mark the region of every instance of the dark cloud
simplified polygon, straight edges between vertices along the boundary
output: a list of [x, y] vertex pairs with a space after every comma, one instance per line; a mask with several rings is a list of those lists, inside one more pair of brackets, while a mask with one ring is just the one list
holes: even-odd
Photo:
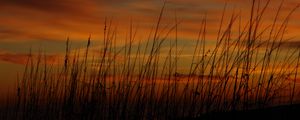
[[99, 8], [94, 4], [95, 0], [0, 0], [0, 41], [32, 40], [35, 39], [48, 40], [53, 40], [55, 39], [60, 40], [64, 39], [68, 35], [75, 35], [77, 40], [79, 35], [82, 37], [78, 39], [84, 38], [81, 36], [87, 35], [100, 28], [99, 27], [102, 23], [101, 21], [102, 17], [99, 13]]
[[287, 42], [282, 42], [282, 44], [284, 47], [295, 48], [300, 48], [300, 41], [285, 41]]
[[[33, 39], [44, 40], [48, 40], [52, 41], [58, 38], [57, 37], [57, 36], [53, 35], [51, 36], [47, 36], [51, 34], [49, 34], [36, 32], [25, 31], [17, 29], [5, 28], [7, 29], [0, 29], [0, 40], [3, 41], [11, 41], [13, 39], [19, 39], [23, 41], [27, 41], [24, 39], [30, 39], [35, 40]], [[64, 39], [62, 38], [58, 40]]]
[[23, 34], [21, 32], [17, 30], [5, 29], [0, 29], [0, 39], [6, 39], [4, 38], [9, 37], [15, 35], [20, 36], [18, 35]]
[[30, 55], [22, 54], [16, 54], [2, 53], [4, 54], [0, 54], [0, 60], [2, 61], [18, 64], [26, 64], [27, 59], [29, 56]]
[[78, 4], [81, 2], [77, 0], [5, 0], [1, 3], [5, 5], [10, 5], [15, 6], [28, 8], [42, 11], [53, 12], [66, 12], [75, 11], [79, 10], [76, 8], [80, 8], [79, 6], [83, 4]]
[[[28, 59], [30, 56], [30, 54], [14, 53], [8, 53], [2, 52], [4, 53], [0, 53], [0, 61], [3, 61], [11, 63], [25, 65], [27, 63]], [[49, 64], [53, 64], [55, 63], [57, 58], [59, 57], [55, 55], [46, 55], [46, 63]], [[36, 58], [39, 56], [37, 55], [31, 55], [32, 57]]]
[[[26, 15], [27, 18], [35, 19], [37, 18], [41, 18], [45, 17], [46, 18], [51, 17], [51, 19], [84, 19], [84, 20], [88, 19], [95, 18], [97, 10], [99, 9], [97, 5], [96, 3], [95, 5], [95, 0], [3, 0], [5, 1], [0, 1], [0, 12], [1, 14], [5, 13], [9, 15], [17, 15], [19, 14]], [[32, 12], [30, 13], [25, 13], [27, 12]]]
[[4, 2], [5, 3], [13, 5], [22, 6], [32, 8], [43, 10], [56, 10], [65, 8], [68, 7], [64, 5], [65, 0], [9, 0]]

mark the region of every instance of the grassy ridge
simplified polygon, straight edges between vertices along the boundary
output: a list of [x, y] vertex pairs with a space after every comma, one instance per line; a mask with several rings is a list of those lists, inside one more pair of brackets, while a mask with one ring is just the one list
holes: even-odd
[[[269, 4], [270, 0], [264, 3], [253, 0], [250, 18], [246, 25], [241, 26], [241, 15], [233, 13], [228, 24], [224, 23], [224, 12], [221, 20], [215, 46], [211, 49], [207, 47], [207, 20], [204, 16], [195, 44], [188, 70], [184, 72], [189, 74], [181, 74], [178, 69], [180, 54], [177, 35], [179, 22], [175, 19], [175, 24], [167, 29], [160, 25], [164, 10], [165, 4], [160, 13], [154, 29], [150, 33], [145, 47], [141, 47], [142, 41], [135, 39], [136, 33], [132, 22], [125, 43], [121, 49], [117, 48], [117, 34], [111, 22], [106, 20], [104, 27], [103, 46], [99, 51], [98, 57], [91, 57], [90, 49], [91, 37], [88, 38], [84, 54], [77, 52], [71, 53], [69, 38], [66, 43], [66, 53], [62, 64], [59, 68], [46, 64], [46, 55], [40, 55], [36, 60], [29, 56], [23, 76], [18, 81], [15, 95], [8, 98], [5, 110], [1, 111], [1, 118], [6, 119], [175, 119], [187, 117], [194, 118], [211, 112], [245, 110], [256, 108], [264, 108], [268, 106], [282, 104], [293, 104], [299, 92], [296, 87], [300, 52], [298, 48], [284, 49], [286, 40], [284, 35], [291, 15], [298, 6], [287, 15], [283, 21], [278, 20], [279, 14], [282, 8], [282, 3], [278, 8], [277, 12], [272, 24], [267, 27], [262, 27], [262, 19]], [[168, 54], [161, 58], [162, 46], [169, 45]], [[174, 40], [167, 40], [173, 31], [175, 35]], [[159, 33], [162, 28], [167, 33], [163, 35]], [[118, 56], [124, 56], [122, 62], [118, 61]], [[234, 27], [238, 29], [237, 35], [233, 34]]]

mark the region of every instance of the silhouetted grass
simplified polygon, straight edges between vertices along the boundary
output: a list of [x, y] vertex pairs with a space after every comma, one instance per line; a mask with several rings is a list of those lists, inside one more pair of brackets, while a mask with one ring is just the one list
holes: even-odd
[[[99, 49], [98, 55], [91, 54], [90, 49], [92, 36], [89, 36], [83, 55], [80, 51], [71, 52], [69, 38], [67, 38], [64, 62], [58, 67], [46, 63], [47, 56], [41, 54], [36, 58], [29, 56], [23, 75], [17, 82], [16, 89], [16, 96], [8, 96], [5, 111], [1, 111], [1, 118], [6, 119], [164, 119], [197, 118], [205, 114], [213, 112], [246, 111], [255, 108], [264, 108], [270, 106], [284, 104], [293, 104], [299, 93], [296, 87], [300, 52], [298, 48], [284, 48], [284, 44], [287, 40], [284, 35], [291, 15], [298, 6], [287, 15], [283, 21], [278, 21], [282, 6], [281, 2], [272, 24], [266, 27], [262, 27], [262, 19], [271, 0], [264, 3], [253, 0], [251, 15], [247, 24], [242, 25], [241, 15], [234, 13], [230, 16], [228, 25], [225, 21], [226, 4], [221, 20], [215, 46], [211, 48], [207, 47], [207, 23], [206, 14], [201, 22], [198, 37], [195, 41], [194, 51], [187, 71], [179, 71], [180, 57], [182, 51], [178, 46], [178, 28], [179, 22], [175, 14], [175, 24], [169, 28], [163, 27], [161, 23], [165, 5], [162, 8], [155, 26], [149, 36], [146, 45], [142, 45], [142, 41], [135, 38], [137, 29], [131, 21], [128, 34], [122, 49], [117, 47], [117, 30], [113, 26], [111, 21], [105, 20], [102, 48]], [[161, 52], [164, 45], [169, 45], [167, 55], [163, 56]], [[176, 40], [167, 40], [174, 31]], [[124, 59], [118, 62], [120, 56]]]

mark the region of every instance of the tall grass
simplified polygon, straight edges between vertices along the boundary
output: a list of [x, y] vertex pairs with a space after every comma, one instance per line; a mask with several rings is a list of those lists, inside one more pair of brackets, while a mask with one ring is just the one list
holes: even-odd
[[[269, 5], [270, 1], [264, 2], [253, 0], [250, 17], [246, 24], [242, 25], [241, 14], [232, 13], [227, 24], [225, 22], [225, 15], [226, 5], [221, 19], [215, 46], [211, 49], [207, 47], [207, 21], [206, 14], [201, 22], [198, 37], [195, 41], [194, 51], [187, 71], [179, 71], [181, 50], [178, 45], [178, 27], [180, 23], [175, 14], [175, 24], [169, 28], [163, 27], [161, 23], [164, 12], [165, 4], [162, 8], [155, 26], [150, 33], [145, 45], [142, 45], [143, 40], [136, 40], [137, 29], [131, 21], [129, 31], [122, 48], [118, 48], [117, 28], [113, 27], [112, 22], [106, 19], [104, 26], [103, 47], [97, 51], [98, 55], [90, 54], [92, 35], [88, 38], [83, 57], [80, 51], [71, 52], [69, 38], [67, 38], [66, 45], [65, 57], [61, 67], [46, 64], [47, 55], [40, 55], [35, 59], [30, 55], [22, 78], [18, 79], [16, 90], [16, 96], [10, 97], [5, 111], [0, 114], [5, 119], [175, 119], [189, 117], [194, 118], [210, 112], [244, 110], [267, 107], [273, 105], [295, 103], [299, 93], [297, 86], [299, 59], [300, 52], [298, 48], [285, 49], [285, 34], [290, 17], [298, 6], [287, 15], [283, 21], [278, 21], [283, 3], [279, 6], [272, 24], [266, 27], [262, 27], [264, 14]], [[169, 49], [166, 56], [161, 55], [162, 49], [167, 44]], [[175, 34], [174, 40], [168, 40], [169, 35]], [[121, 63], [117, 58], [123, 57]]]

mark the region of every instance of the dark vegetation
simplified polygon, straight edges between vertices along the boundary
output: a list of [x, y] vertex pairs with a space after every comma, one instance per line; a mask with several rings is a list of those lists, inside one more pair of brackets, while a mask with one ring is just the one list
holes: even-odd
[[[180, 53], [177, 37], [179, 23], [175, 17], [175, 24], [169, 28], [161, 26], [165, 4], [161, 11], [156, 24], [149, 36], [145, 47], [141, 47], [142, 40], [135, 40], [135, 32], [132, 22], [123, 48], [117, 48], [117, 33], [111, 22], [107, 19], [104, 26], [103, 47], [99, 49], [99, 55], [90, 54], [91, 36], [88, 40], [83, 57], [79, 51], [71, 53], [69, 38], [67, 41], [64, 61], [60, 67], [53, 65], [46, 64], [47, 57], [41, 54], [36, 60], [29, 56], [23, 76], [18, 79], [14, 95], [7, 98], [7, 102], [2, 108], [0, 119], [168, 119], [191, 118], [209, 118], [216, 113], [241, 117], [245, 114], [252, 113], [252, 109], [264, 110], [271, 106], [283, 104], [295, 104], [299, 92], [296, 87], [300, 54], [299, 48], [285, 48], [285, 42], [289, 40], [285, 38], [288, 23], [291, 16], [298, 6], [293, 9], [285, 16], [283, 20], [279, 20], [283, 3], [280, 4], [276, 11], [275, 16], [271, 25], [263, 26], [263, 18], [271, 0], [264, 2], [253, 0], [250, 18], [245, 25], [241, 24], [241, 14], [232, 13], [229, 19], [229, 23], [225, 23], [226, 4], [217, 35], [215, 47], [207, 48], [206, 32], [207, 26], [206, 16], [203, 18], [198, 37], [195, 41], [194, 52], [186, 75], [182, 75], [178, 68]], [[169, 45], [168, 56], [161, 57], [161, 50], [163, 45]], [[167, 40], [169, 35], [175, 33], [174, 40]], [[118, 56], [124, 56], [122, 62], [117, 60]], [[160, 30], [168, 32], [160, 34]]]

